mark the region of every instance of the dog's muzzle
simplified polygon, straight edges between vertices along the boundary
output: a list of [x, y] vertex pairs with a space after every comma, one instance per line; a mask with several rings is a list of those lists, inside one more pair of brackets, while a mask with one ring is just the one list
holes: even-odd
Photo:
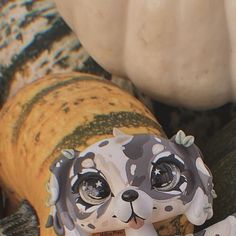
[[153, 208], [153, 201], [151, 197], [144, 192], [140, 190], [132, 188], [130, 188], [122, 191], [118, 194], [115, 200], [114, 215], [116, 217], [121, 221], [128, 224], [130, 228], [137, 229], [141, 228], [144, 224], [145, 220], [146, 220], [152, 216]]

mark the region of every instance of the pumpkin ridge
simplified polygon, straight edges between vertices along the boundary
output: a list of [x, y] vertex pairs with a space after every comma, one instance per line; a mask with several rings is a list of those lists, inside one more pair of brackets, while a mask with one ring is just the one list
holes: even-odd
[[17, 142], [21, 128], [25, 120], [29, 114], [32, 110], [35, 104], [41, 99], [45, 96], [54, 91], [63, 87], [63, 86], [67, 86], [77, 82], [80, 81], [88, 80], [91, 81], [98, 81], [102, 83], [107, 84], [109, 83], [111, 86], [118, 87], [114, 84], [111, 84], [107, 81], [99, 78], [93, 77], [95, 78], [89, 77], [84, 76], [82, 77], [72, 77], [71, 79], [57, 82], [54, 84], [47, 87], [43, 89], [38, 93], [33, 96], [30, 100], [23, 105], [22, 104], [22, 109], [15, 124], [13, 128], [12, 137], [12, 142], [15, 143]]
[[1, 92], [4, 88], [4, 92], [0, 97], [0, 107], [1, 107], [9, 93], [10, 87], [11, 84], [15, 73], [24, 65], [29, 61], [34, 60], [47, 48], [50, 49], [50, 48], [55, 42], [68, 35], [71, 34], [71, 30], [69, 28], [61, 18], [60, 18], [55, 21], [55, 22], [51, 28], [43, 33], [38, 33], [35, 37], [35, 38], [22, 52], [12, 59], [11, 66], [7, 67], [0, 68], [1, 74], [2, 72], [1, 81], [3, 78], [3, 82], [2, 82], [4, 86], [1, 90]]
[[[133, 112], [123, 111], [121, 112], [112, 112], [108, 114], [99, 114], [94, 116], [94, 120], [84, 125], [77, 126], [72, 133], [65, 136], [55, 147], [55, 148], [49, 156], [54, 157], [59, 152], [64, 149], [71, 148], [75, 148], [81, 145], [86, 145], [87, 140], [95, 135], [112, 135], [113, 128], [132, 127], [140, 127], [140, 126], [153, 128], [161, 131], [161, 125], [153, 120], [139, 113]], [[39, 169], [39, 176], [42, 172], [42, 171], [50, 160], [51, 162], [50, 158], [45, 158], [45, 161], [41, 165]]]

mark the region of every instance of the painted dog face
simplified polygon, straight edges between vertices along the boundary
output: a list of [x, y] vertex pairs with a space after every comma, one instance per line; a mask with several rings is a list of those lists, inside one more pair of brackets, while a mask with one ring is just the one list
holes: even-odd
[[147, 134], [131, 135], [126, 135], [115, 130], [113, 138], [103, 140], [89, 147], [81, 153], [73, 150], [65, 150], [63, 154], [51, 167], [52, 176], [49, 183], [51, 213], [48, 226], [53, 226], [57, 235], [73, 235], [71, 231], [81, 236], [83, 231], [92, 233], [119, 230], [128, 228], [139, 229], [145, 224], [158, 222], [184, 213], [191, 223], [198, 225], [203, 223], [212, 216], [212, 199], [214, 195], [212, 177], [202, 160], [200, 151], [193, 143], [193, 137], [186, 136], [182, 131], [170, 140]]

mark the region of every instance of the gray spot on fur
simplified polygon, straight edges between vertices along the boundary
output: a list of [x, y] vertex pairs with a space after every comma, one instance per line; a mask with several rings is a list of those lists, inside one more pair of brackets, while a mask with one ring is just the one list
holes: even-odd
[[95, 229], [97, 227], [93, 226], [95, 225], [89, 224], [87, 226], [92, 229]]
[[52, 227], [53, 225], [53, 217], [54, 216], [50, 215], [49, 216], [46, 223], [45, 227], [48, 228]]
[[82, 162], [87, 159], [92, 158], [90, 159], [94, 160], [95, 154], [93, 152], [90, 152], [86, 153], [86, 155], [82, 156], [81, 155], [78, 159], [77, 157], [74, 164], [74, 175], [78, 174], [83, 168], [82, 167]]
[[173, 207], [169, 205], [170, 206], [166, 206], [165, 209], [165, 211], [169, 212], [173, 210]]
[[95, 154], [93, 152], [89, 152], [85, 154], [82, 158], [86, 159], [91, 158], [91, 159], [95, 157]]
[[[135, 136], [129, 143], [125, 145], [124, 153], [130, 158], [127, 162], [126, 167], [126, 171], [129, 183], [130, 183], [146, 193], [152, 198], [158, 200], [163, 200], [170, 199], [175, 196], [167, 192], [156, 191], [152, 189], [151, 183], [149, 178], [143, 178], [145, 172], [147, 173], [151, 173], [152, 167], [152, 162], [155, 158], [156, 155], [153, 154], [152, 151], [153, 146], [160, 143], [159, 141], [155, 139], [155, 136], [145, 135], [140, 134]], [[206, 194], [211, 188], [211, 184], [212, 178], [204, 179], [203, 181], [199, 178], [199, 174], [195, 163], [197, 158], [201, 156], [200, 152], [196, 145], [192, 145], [188, 148], [179, 145], [174, 142], [173, 139], [169, 140], [161, 138], [161, 144], [165, 146], [165, 151], [168, 151], [173, 154], [178, 156], [183, 162], [183, 164], [175, 158], [175, 162], [180, 162], [181, 168], [181, 182], [179, 182], [179, 185], [183, 184], [183, 181], [187, 183], [187, 186], [184, 194], [180, 193], [182, 192], [178, 185], [176, 187], [176, 191], [179, 191], [179, 198], [182, 202], [184, 204], [191, 202], [193, 198], [197, 188], [200, 187]], [[136, 165], [135, 176], [132, 175], [131, 170], [131, 165]], [[170, 160], [169, 156], [166, 160]], [[166, 159], [163, 157], [163, 161]], [[211, 199], [208, 200], [211, 202]]]
[[109, 140], [108, 142], [107, 140], [102, 142], [97, 146], [101, 147], [105, 146], [109, 144]]
[[[148, 135], [136, 135], [138, 136], [134, 136], [133, 138], [128, 144], [124, 145], [124, 151], [123, 151], [128, 158], [135, 160], [141, 158], [143, 154], [143, 146], [150, 138], [150, 136]], [[135, 148], [132, 147], [136, 146], [135, 147]]]

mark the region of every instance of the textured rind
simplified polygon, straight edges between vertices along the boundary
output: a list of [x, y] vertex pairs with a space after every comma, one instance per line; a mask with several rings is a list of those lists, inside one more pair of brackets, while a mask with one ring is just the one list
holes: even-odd
[[52, 1], [15, 0], [7, 1], [0, 1], [0, 107], [8, 97], [14, 96], [20, 88], [33, 81], [48, 74], [73, 71], [88, 72], [101, 75], [109, 79], [110, 75], [99, 66], [91, 59], [78, 40], [66, 24], [60, 17]]
[[[96, 120], [96, 116], [105, 117], [109, 117], [113, 120], [114, 115], [121, 115], [119, 119], [115, 119], [116, 127], [128, 133], [153, 133], [159, 136], [164, 136], [163, 132], [153, 116], [142, 104], [127, 93], [120, 90], [118, 87], [96, 77], [84, 74], [71, 73], [69, 74], [49, 76], [30, 85], [25, 87], [6, 103], [0, 113], [0, 127], [1, 131], [0, 136], [0, 178], [2, 183], [10, 197], [12, 202], [16, 203], [23, 199], [27, 199], [35, 209], [38, 215], [41, 226], [45, 224], [49, 211], [45, 204], [48, 196], [46, 190], [45, 185], [49, 177], [49, 167], [54, 159], [61, 151], [55, 147], [60, 146], [64, 138], [71, 134], [74, 138], [63, 144], [63, 148], [74, 148], [78, 150], [82, 150], [89, 145], [101, 139], [112, 136], [112, 128], [106, 129], [106, 125], [112, 125], [104, 119], [103, 126], [99, 123], [100, 127], [94, 129], [92, 134], [84, 139], [82, 143], [73, 143], [81, 133], [72, 133], [76, 128], [85, 126], [86, 128], [92, 122]], [[14, 140], [14, 131], [22, 114], [25, 104], [32, 104], [30, 109], [20, 123], [21, 127], [18, 132], [18, 138]], [[37, 94], [51, 86], [60, 83], [65, 83], [40, 97], [32, 103], [31, 101]], [[53, 231], [41, 227], [41, 235], [45, 236], [54, 235]], [[128, 117], [134, 117], [131, 119], [126, 119]], [[69, 81], [75, 81], [70, 84]], [[96, 127], [96, 121], [93, 125]]]

